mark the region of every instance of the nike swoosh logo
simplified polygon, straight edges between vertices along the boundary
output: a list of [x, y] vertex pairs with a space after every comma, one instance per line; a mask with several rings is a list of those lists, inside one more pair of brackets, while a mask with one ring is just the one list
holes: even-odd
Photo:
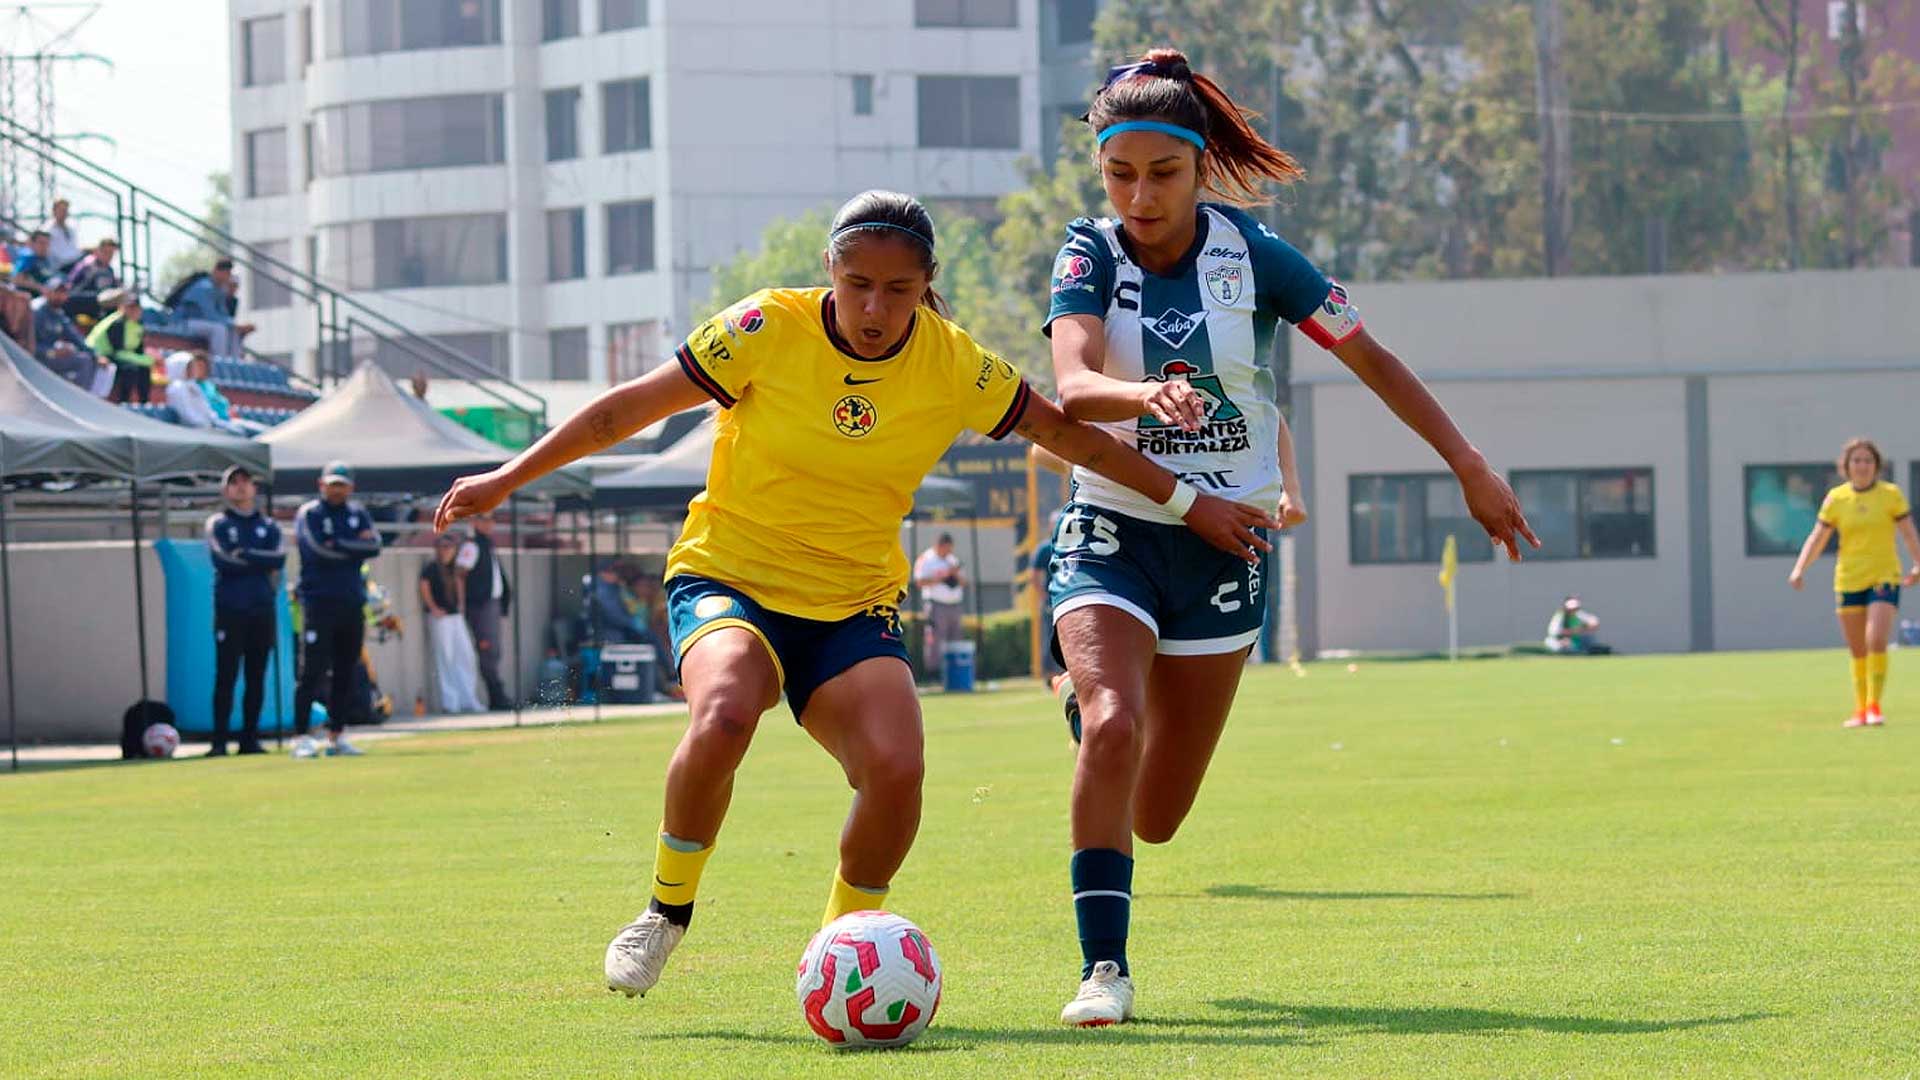
[[875, 383], [883, 380], [878, 378], [872, 379], [857, 379], [849, 374], [843, 376], [843, 380], [846, 385], [853, 386]]
[[656, 883], [662, 887], [671, 888], [683, 887], [686, 883], [682, 882], [668, 882], [656, 875]]

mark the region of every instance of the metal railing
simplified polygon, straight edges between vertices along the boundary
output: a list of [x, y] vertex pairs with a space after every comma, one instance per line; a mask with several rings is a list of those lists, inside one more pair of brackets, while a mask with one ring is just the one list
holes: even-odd
[[314, 318], [316, 375], [321, 382], [346, 378], [363, 342], [377, 351], [383, 344], [430, 370], [435, 376], [465, 381], [484, 396], [529, 418], [537, 436], [548, 428], [545, 398], [444, 343], [420, 334], [330, 284], [200, 218], [121, 175], [21, 125], [12, 118], [0, 114], [0, 139], [47, 163], [62, 178], [92, 192], [111, 207], [112, 228], [129, 283], [154, 296], [154, 231], [156, 226], [192, 240], [214, 244], [256, 279], [277, 285], [311, 307]]

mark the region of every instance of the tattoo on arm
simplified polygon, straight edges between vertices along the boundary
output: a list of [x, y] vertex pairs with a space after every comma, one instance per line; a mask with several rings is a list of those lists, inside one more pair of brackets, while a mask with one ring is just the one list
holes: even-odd
[[619, 432], [611, 411], [605, 408], [593, 413], [590, 419], [590, 429], [596, 441], [602, 446], [610, 446], [619, 441]]

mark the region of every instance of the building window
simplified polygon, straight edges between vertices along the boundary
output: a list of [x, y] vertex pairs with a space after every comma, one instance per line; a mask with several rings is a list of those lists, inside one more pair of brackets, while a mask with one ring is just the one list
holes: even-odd
[[1056, 43], [1063, 46], [1091, 43], [1093, 39], [1093, 25], [1098, 12], [1097, 0], [1056, 0]]
[[1461, 562], [1491, 562], [1491, 546], [1484, 542], [1485, 532], [1471, 517], [1454, 476], [1445, 473], [1417, 474], [1365, 474], [1349, 476], [1349, 518], [1350, 562], [1355, 565], [1420, 563], [1439, 563], [1448, 534], [1455, 537]]
[[542, 41], [549, 42], [578, 36], [580, 32], [579, 0], [542, 0]]
[[321, 8], [325, 22], [324, 47], [328, 58], [354, 57], [398, 52], [497, 44], [501, 41], [500, 0], [409, 0], [403, 4], [390, 0], [332, 0]]
[[663, 340], [660, 323], [655, 320], [642, 321], [609, 325], [607, 329], [608, 376], [610, 382], [619, 383], [636, 378], [659, 366], [665, 361], [666, 344]]
[[302, 6], [299, 12], [299, 40], [302, 71], [311, 66], [314, 56], [314, 32], [313, 9], [310, 4]]
[[280, 195], [288, 192], [290, 187], [287, 132], [283, 127], [250, 132], [245, 135], [247, 170], [246, 195], [251, 198]]
[[578, 114], [581, 92], [579, 88], [568, 88], [545, 92], [546, 160], [550, 162], [579, 158]]
[[639, 27], [647, 26], [647, 0], [600, 0], [599, 12], [600, 16], [599, 30], [603, 33]]
[[918, 76], [917, 80], [918, 100], [918, 146], [929, 148], [1019, 149], [1019, 77]]
[[552, 330], [549, 334], [550, 354], [550, 377], [555, 380], [582, 381], [587, 380], [590, 366], [590, 357], [587, 327], [578, 327]]
[[1832, 464], [1799, 464], [1795, 465], [1749, 465], [1744, 470], [1746, 553], [1750, 556], [1796, 555], [1814, 526], [1826, 492], [1839, 481]]
[[865, 74], [851, 76], [853, 114], [859, 116], [871, 116], [874, 110], [874, 76]]
[[607, 274], [612, 275], [652, 271], [655, 267], [653, 205], [651, 200], [609, 204], [606, 208], [607, 252]]
[[318, 228], [323, 279], [351, 290], [367, 290], [496, 284], [506, 281], [507, 218], [500, 213], [403, 219], [387, 219]]
[[610, 154], [651, 148], [649, 79], [640, 78], [602, 84], [603, 144], [601, 153]]
[[314, 113], [315, 175], [329, 177], [391, 171], [503, 163], [505, 159], [504, 104], [500, 95], [482, 94], [379, 101], [320, 109]]
[[[252, 278], [250, 282], [242, 281], [242, 289], [250, 307], [257, 310], [289, 307], [293, 300], [289, 272], [277, 266], [261, 262], [255, 262], [245, 266], [246, 274]], [[259, 241], [255, 246], [261, 254], [291, 267], [291, 246], [288, 240]]]
[[286, 78], [285, 16], [272, 16], [246, 20], [242, 24], [243, 46], [243, 85], [250, 87], [282, 84]]
[[584, 209], [568, 209], [547, 211], [548, 281], [576, 280], [585, 277], [585, 246]]
[[[438, 366], [453, 363], [438, 350], [413, 341], [383, 339], [378, 340], [372, 356], [379, 366], [397, 378], [406, 379], [416, 372], [423, 372], [431, 376], [441, 374], [443, 369]], [[509, 351], [507, 334], [479, 332], [432, 335], [424, 335], [427, 339], [497, 374], [505, 375], [508, 371]]]
[[1017, 0], [915, 0], [915, 26], [922, 27], [1007, 28], [1017, 27]]
[[1538, 553], [1528, 552], [1529, 558], [1552, 559], [1615, 558], [1652, 558], [1655, 554], [1652, 469], [1646, 468], [1514, 472], [1510, 480], [1543, 546]]

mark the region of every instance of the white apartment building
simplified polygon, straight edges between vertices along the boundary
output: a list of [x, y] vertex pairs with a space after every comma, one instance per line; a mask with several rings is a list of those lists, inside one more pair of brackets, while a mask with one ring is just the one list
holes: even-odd
[[[710, 291], [710, 268], [756, 246], [768, 222], [836, 204], [865, 187], [897, 189], [974, 208], [1022, 184], [1020, 161], [1039, 157], [1068, 92], [1042, 76], [1042, 64], [1075, 61], [1082, 94], [1095, 4], [1079, 0], [267, 0], [228, 0], [233, 54], [234, 226], [237, 235], [352, 293], [356, 299], [518, 381], [594, 385], [633, 376], [669, 353]], [[313, 371], [317, 334], [312, 308], [263, 282], [244, 284], [254, 348]], [[413, 361], [389, 354], [390, 367], [408, 372]], [[376, 353], [371, 336], [355, 352]]]

